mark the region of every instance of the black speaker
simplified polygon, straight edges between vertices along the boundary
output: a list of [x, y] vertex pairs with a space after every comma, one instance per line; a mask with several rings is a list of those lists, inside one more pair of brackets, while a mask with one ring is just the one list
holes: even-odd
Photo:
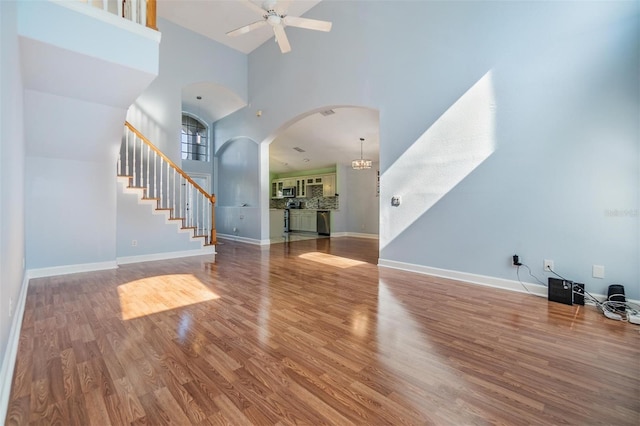
[[[624, 286], [619, 284], [611, 284], [608, 288], [607, 300], [618, 302], [626, 302]], [[613, 308], [618, 311], [625, 312], [625, 306], [617, 306]]]
[[548, 277], [548, 300], [569, 305], [573, 305], [573, 290], [571, 282], [556, 278]]
[[583, 283], [573, 283], [573, 302], [574, 304], [583, 305], [585, 304], [584, 298], [584, 294], [585, 286]]

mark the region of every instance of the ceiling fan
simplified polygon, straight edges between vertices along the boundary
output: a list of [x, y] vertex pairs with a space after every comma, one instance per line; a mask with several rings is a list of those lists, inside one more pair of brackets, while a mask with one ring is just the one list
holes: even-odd
[[268, 0], [264, 2], [261, 8], [249, 0], [243, 2], [261, 15], [263, 19], [235, 29], [226, 33], [229, 36], [238, 36], [249, 32], [266, 24], [270, 24], [273, 29], [276, 41], [278, 44], [282, 53], [289, 53], [291, 49], [287, 36], [284, 30], [285, 26], [289, 26], [327, 32], [331, 30], [332, 23], [327, 21], [323, 21], [299, 17], [288, 16], [286, 11], [279, 11], [275, 0]]

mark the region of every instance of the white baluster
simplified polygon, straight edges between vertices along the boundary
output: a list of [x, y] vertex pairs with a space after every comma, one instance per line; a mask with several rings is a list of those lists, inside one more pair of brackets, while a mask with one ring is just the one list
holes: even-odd
[[182, 218], [186, 218], [185, 211], [184, 191], [186, 187], [184, 185], [184, 179], [181, 175], [179, 191], [180, 191], [180, 202], [181, 216]]
[[203, 232], [206, 236], [206, 226], [205, 222], [206, 218], [205, 213], [205, 208], [206, 208], [204, 195], [202, 194], [201, 193], [202, 203], [201, 201], [202, 207], [201, 215], [201, 220]]
[[125, 128], [126, 135], [125, 144], [125, 156], [126, 160], [125, 163], [125, 167], [126, 175], [129, 175], [130, 172], [129, 167], [129, 137], [131, 133], [131, 131], [127, 128]]
[[151, 146], [147, 145], [147, 153], [146, 174], [146, 189], [147, 189], [146, 193], [146, 197], [151, 197], [150, 192], [150, 181], [149, 177], [150, 165], [150, 147]]
[[108, 0], [103, 0], [102, 2], [102, 6], [103, 10], [107, 12], [109, 11], [108, 4]]
[[137, 177], [136, 170], [137, 172], [136, 163], [136, 144], [137, 136], [134, 135], [133, 142], [133, 166], [132, 170], [133, 182], [133, 187], [137, 186]]
[[124, 17], [123, 10], [123, 6], [124, 0], [117, 0], [117, 13], [119, 17]]
[[154, 151], [154, 183], [153, 198], [157, 198], [157, 153], [158, 152]]
[[160, 200], [159, 204], [161, 208], [162, 207], [163, 191], [163, 165], [161, 161], [160, 174], [160, 194], [159, 196]]
[[130, 20], [137, 23], [139, 21], [137, 20], [138, 14], [138, 10], [139, 4], [138, 0], [131, 0], [131, 11]]
[[139, 21], [138, 23], [144, 26], [146, 26], [146, 18], [147, 4], [146, 6], [147, 1], [145, 0], [139, 0], [140, 8], [140, 16]]
[[173, 210], [176, 217], [179, 217], [176, 202], [176, 190], [177, 178], [177, 174], [176, 169], [174, 169], [173, 180]]

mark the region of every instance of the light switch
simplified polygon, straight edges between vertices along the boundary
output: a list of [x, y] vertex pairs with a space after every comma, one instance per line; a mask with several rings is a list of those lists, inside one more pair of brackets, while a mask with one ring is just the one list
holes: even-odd
[[592, 268], [592, 274], [593, 278], [600, 278], [600, 279], [604, 278], [605, 274], [604, 267], [603, 265], [593, 265]]

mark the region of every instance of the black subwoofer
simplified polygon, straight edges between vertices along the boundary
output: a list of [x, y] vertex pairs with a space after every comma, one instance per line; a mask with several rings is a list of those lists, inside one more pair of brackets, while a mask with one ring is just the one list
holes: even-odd
[[[611, 284], [608, 288], [607, 300], [612, 301], [625, 303], [626, 301], [625, 295], [624, 286], [619, 284]], [[626, 307], [622, 305], [620, 306], [614, 306], [615, 310], [624, 312]]]

